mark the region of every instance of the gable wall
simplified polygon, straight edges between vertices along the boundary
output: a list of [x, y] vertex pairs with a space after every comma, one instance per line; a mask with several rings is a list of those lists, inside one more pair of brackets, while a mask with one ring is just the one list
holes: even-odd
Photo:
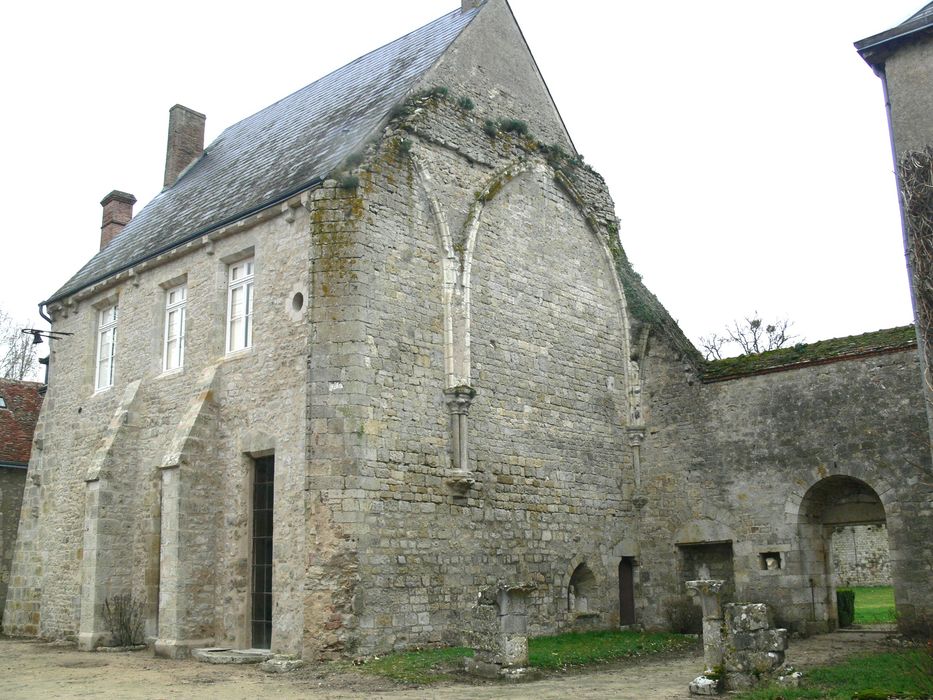
[[[541, 157], [525, 150], [511, 137], [489, 138], [475, 117], [451, 106], [457, 95], [426, 105], [408, 131], [389, 133], [380, 153], [361, 170], [358, 190], [322, 193], [334, 208], [326, 221], [313, 223], [315, 296], [312, 372], [309, 498], [314, 522], [328, 522], [345, 547], [326, 541], [319, 553], [312, 544], [306, 615], [308, 656], [350, 651], [369, 653], [418, 644], [461, 641], [478, 594], [501, 583], [532, 583], [530, 626], [535, 634], [578, 626], [607, 626], [618, 620], [617, 551], [631, 511], [622, 494], [631, 486], [631, 463], [624, 432], [628, 408], [625, 324], [620, 295], [606, 249]], [[453, 384], [446, 359], [463, 351], [463, 342], [451, 349], [444, 298], [445, 260], [450, 275], [470, 267], [469, 383], [478, 392], [469, 411], [470, 489], [453, 489], [451, 419], [444, 391]], [[595, 615], [578, 617], [566, 609], [570, 573], [583, 562], [594, 572], [598, 584], [588, 603]], [[478, 194], [499, 176], [506, 163], [521, 163], [480, 207]], [[398, 137], [411, 141], [410, 153], [397, 149]], [[323, 285], [341, 298], [333, 303], [323, 295]], [[480, 208], [474, 244], [468, 234]]]
[[518, 26], [505, 0], [487, 0], [476, 17], [463, 31], [424, 78], [420, 87], [447, 86], [455, 95], [466, 95], [474, 100], [477, 114], [484, 120], [518, 119], [526, 121], [541, 141], [548, 144], [557, 143], [569, 151], [570, 139]]

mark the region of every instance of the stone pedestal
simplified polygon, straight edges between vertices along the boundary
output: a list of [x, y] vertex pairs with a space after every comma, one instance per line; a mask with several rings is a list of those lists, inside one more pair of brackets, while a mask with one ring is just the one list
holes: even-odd
[[465, 634], [466, 645], [474, 649], [474, 657], [465, 659], [466, 670], [473, 674], [491, 678], [517, 678], [527, 675], [528, 657], [527, 626], [527, 597], [534, 586], [530, 584], [502, 585], [493, 590], [483, 592], [471, 612], [470, 627]]
[[768, 607], [761, 603], [746, 604], [727, 604], [724, 608], [724, 628], [725, 632], [723, 666], [723, 676], [726, 690], [742, 690], [750, 688], [771, 675], [783, 666], [787, 644], [787, 629], [772, 629]]
[[725, 582], [721, 580], [704, 579], [686, 582], [686, 587], [691, 594], [698, 597], [701, 606], [703, 618], [703, 634], [704, 660], [707, 670], [712, 670], [722, 665], [723, 657], [722, 624], [723, 620], [721, 605], [721, 589]]

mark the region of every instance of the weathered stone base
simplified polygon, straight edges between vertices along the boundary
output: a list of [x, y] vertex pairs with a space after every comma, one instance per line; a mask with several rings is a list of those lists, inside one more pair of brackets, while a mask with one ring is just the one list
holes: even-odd
[[205, 647], [213, 643], [213, 639], [182, 640], [162, 639], [157, 639], [153, 646], [155, 657], [178, 659], [190, 657], [193, 649]]
[[253, 664], [265, 662], [274, 655], [270, 650], [262, 649], [251, 649], [239, 650], [223, 647], [194, 648], [190, 654], [198, 661], [214, 664]]
[[261, 670], [268, 673], [286, 673], [297, 669], [305, 665], [305, 661], [293, 656], [276, 655], [263, 661], [260, 665]]
[[719, 694], [719, 682], [703, 675], [696, 678], [689, 684], [689, 691], [692, 695], [709, 696], [714, 696]]
[[524, 666], [507, 666], [481, 658], [467, 657], [464, 661], [464, 670], [471, 675], [492, 680], [506, 680], [520, 682], [535, 680], [540, 677], [540, 671]]
[[81, 633], [78, 635], [77, 642], [78, 649], [84, 651], [93, 651], [99, 647], [104, 646], [106, 641], [110, 639], [110, 632], [91, 632], [89, 633]]

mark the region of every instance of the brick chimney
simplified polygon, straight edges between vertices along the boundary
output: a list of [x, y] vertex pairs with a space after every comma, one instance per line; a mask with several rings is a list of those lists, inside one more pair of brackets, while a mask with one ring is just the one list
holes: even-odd
[[100, 249], [102, 249], [114, 239], [132, 219], [133, 213], [133, 206], [138, 200], [131, 194], [115, 190], [106, 195], [100, 202], [103, 208], [100, 242]]
[[173, 186], [182, 172], [196, 159], [202, 154], [204, 146], [204, 131], [206, 116], [179, 104], [171, 108], [170, 112], [164, 181], [164, 188]]

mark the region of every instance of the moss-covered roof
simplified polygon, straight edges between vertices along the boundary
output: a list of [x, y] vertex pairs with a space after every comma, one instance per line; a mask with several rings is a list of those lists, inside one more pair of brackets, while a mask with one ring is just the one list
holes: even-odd
[[706, 362], [702, 377], [704, 382], [711, 382], [760, 373], [779, 371], [805, 365], [841, 359], [879, 352], [906, 349], [916, 345], [915, 327], [910, 325], [850, 336], [800, 344], [767, 352]]

